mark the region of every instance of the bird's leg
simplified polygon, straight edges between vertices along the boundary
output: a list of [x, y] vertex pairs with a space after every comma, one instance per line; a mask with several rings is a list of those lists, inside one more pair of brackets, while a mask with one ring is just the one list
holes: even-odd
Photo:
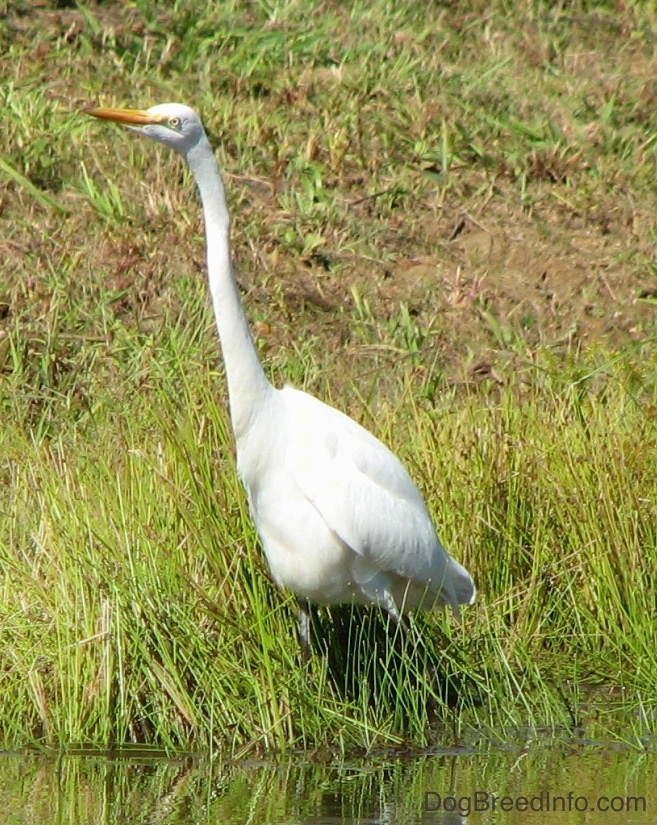
[[402, 622], [401, 617], [394, 600], [391, 594], [387, 592], [384, 593], [384, 598], [381, 604], [394, 623], [399, 626]]
[[410, 613], [406, 613], [402, 614], [398, 608], [392, 596], [388, 593], [382, 605], [392, 622], [392, 635], [391, 640], [396, 650], [406, 653], [416, 653], [424, 644], [422, 637], [417, 628]]
[[299, 641], [301, 650], [302, 658], [306, 663], [310, 661], [311, 656], [310, 641], [310, 609], [308, 601], [300, 597], [297, 597], [299, 609]]

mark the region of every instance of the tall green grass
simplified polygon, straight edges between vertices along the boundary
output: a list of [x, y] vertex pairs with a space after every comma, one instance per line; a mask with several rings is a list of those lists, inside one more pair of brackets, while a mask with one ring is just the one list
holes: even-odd
[[[0, 535], [0, 559], [4, 573], [0, 603], [2, 727], [8, 741], [109, 744], [150, 741], [172, 749], [218, 746], [271, 748], [322, 743], [341, 746], [442, 740], [451, 725], [586, 725], [592, 688], [619, 691], [643, 713], [632, 736], [640, 737], [650, 728], [654, 711], [655, 509], [654, 377], [645, 371], [637, 392], [635, 361], [587, 367], [596, 379], [578, 380], [552, 356], [526, 370], [541, 377], [532, 386], [524, 375], [486, 393], [443, 391], [431, 402], [414, 399], [410, 377], [393, 409], [380, 398], [373, 413], [381, 431], [408, 463], [427, 497], [445, 541], [474, 573], [481, 594], [460, 628], [445, 616], [418, 616], [402, 631], [387, 627], [376, 611], [318, 610], [314, 620], [316, 654], [307, 670], [299, 657], [294, 603], [270, 584], [235, 473], [221, 381], [194, 362], [193, 351], [172, 334], [164, 352], [152, 352], [154, 366], [149, 387], [125, 393], [120, 409], [101, 386], [92, 417], [38, 438], [14, 426], [2, 428], [4, 518]], [[30, 400], [4, 396], [5, 420], [22, 420]]]

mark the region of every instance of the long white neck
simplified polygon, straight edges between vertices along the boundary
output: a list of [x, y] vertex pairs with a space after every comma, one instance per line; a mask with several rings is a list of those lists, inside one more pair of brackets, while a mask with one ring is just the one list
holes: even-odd
[[206, 235], [209, 286], [224, 360], [233, 428], [237, 442], [248, 429], [257, 411], [273, 388], [266, 378], [250, 333], [233, 270], [230, 242], [230, 217], [222, 179], [209, 141], [204, 137], [187, 153], [187, 161], [198, 185], [203, 207]]

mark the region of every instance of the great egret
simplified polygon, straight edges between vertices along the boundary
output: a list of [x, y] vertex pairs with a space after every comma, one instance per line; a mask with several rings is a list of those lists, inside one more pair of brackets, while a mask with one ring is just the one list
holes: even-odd
[[161, 104], [145, 110], [101, 108], [88, 109], [87, 114], [121, 124], [180, 153], [190, 167], [200, 192], [205, 222], [209, 286], [223, 355], [236, 448], [238, 473], [247, 492], [250, 510], [275, 582], [296, 594], [300, 608], [300, 637], [303, 653], [309, 652], [308, 603], [334, 604], [351, 602], [378, 605], [399, 623], [401, 610], [450, 606], [459, 618], [459, 604], [471, 604], [476, 596], [473, 581], [467, 570], [446, 552], [439, 540], [424, 500], [403, 465], [384, 444], [346, 415], [303, 392], [288, 386], [277, 390], [266, 377], [254, 346], [233, 272], [230, 239], [230, 218], [222, 178], [198, 113], [181, 104]]

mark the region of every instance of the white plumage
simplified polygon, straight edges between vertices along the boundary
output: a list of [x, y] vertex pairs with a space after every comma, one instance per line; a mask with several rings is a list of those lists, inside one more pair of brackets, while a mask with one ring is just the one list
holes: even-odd
[[[251, 513], [276, 584], [295, 593], [303, 606], [306, 601], [327, 604], [351, 602], [380, 605], [398, 620], [401, 610], [449, 605], [458, 617], [460, 604], [472, 604], [476, 591], [470, 574], [442, 547], [423, 499], [403, 465], [384, 444], [347, 416], [307, 394], [290, 387], [275, 389], [265, 376], [252, 340], [233, 273], [230, 244], [230, 219], [221, 177], [200, 119], [192, 109], [179, 104], [164, 104], [145, 110], [91, 109], [88, 114], [123, 124], [179, 152], [188, 163], [200, 190], [206, 227], [209, 283], [226, 371], [232, 422], [236, 441], [238, 471], [248, 495]], [[302, 622], [302, 643], [307, 646], [307, 624]]]

